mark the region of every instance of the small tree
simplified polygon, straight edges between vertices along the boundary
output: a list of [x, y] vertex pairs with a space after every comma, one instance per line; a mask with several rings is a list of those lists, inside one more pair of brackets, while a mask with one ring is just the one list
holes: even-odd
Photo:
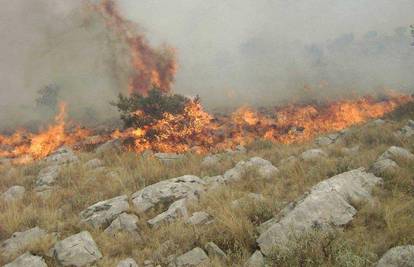
[[36, 105], [39, 107], [47, 107], [53, 110], [57, 110], [58, 99], [59, 97], [60, 87], [55, 84], [50, 84], [37, 91], [38, 96], [36, 99]]
[[175, 94], [169, 95], [165, 94], [158, 88], [154, 88], [149, 91], [147, 96], [145, 96], [135, 93], [130, 96], [119, 95], [118, 102], [111, 104], [117, 107], [121, 114], [121, 118], [126, 128], [132, 127], [139, 128], [152, 123], [162, 118], [164, 113], [178, 114], [183, 112], [186, 104], [190, 100], [182, 95]]

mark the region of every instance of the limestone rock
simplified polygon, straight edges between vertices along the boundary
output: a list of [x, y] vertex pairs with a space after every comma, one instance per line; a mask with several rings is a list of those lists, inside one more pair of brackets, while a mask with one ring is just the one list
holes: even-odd
[[95, 151], [98, 155], [100, 155], [108, 153], [116, 153], [122, 150], [122, 145], [121, 140], [117, 139], [115, 139], [113, 140], [107, 141], [107, 142], [97, 147]]
[[90, 160], [84, 164], [85, 168], [90, 169], [96, 169], [100, 167], [103, 167], [104, 166], [104, 162], [101, 160], [97, 158]]
[[55, 244], [54, 249], [54, 256], [59, 264], [65, 266], [84, 266], [92, 263], [103, 257], [97, 246], [95, 242], [89, 232], [84, 231], [74, 235], [73, 235]]
[[131, 258], [126, 258], [128, 259], [123, 260], [118, 263], [117, 267], [138, 267], [138, 265], [135, 260]]
[[225, 180], [223, 176], [219, 175], [217, 176], [209, 177], [205, 177], [204, 180], [207, 184], [208, 189], [211, 190], [217, 189], [220, 186], [224, 184], [225, 184]]
[[226, 253], [222, 250], [213, 242], [208, 242], [205, 246], [205, 250], [206, 250], [209, 257], [212, 258], [217, 258], [223, 261], [224, 261], [228, 258], [227, 257]]
[[209, 263], [211, 261], [210, 260], [207, 255], [201, 248], [197, 247], [192, 250], [176, 258], [175, 262], [177, 267], [192, 267], [201, 266]]
[[406, 126], [405, 126], [396, 133], [397, 136], [410, 137], [414, 135], [414, 122], [413, 120], [409, 120]]
[[23, 232], [17, 232], [13, 234], [10, 238], [4, 241], [0, 245], [0, 250], [4, 256], [10, 256], [24, 249], [28, 246], [41, 240], [47, 236], [47, 232], [39, 227], [35, 227]]
[[26, 252], [26, 253], [22, 255], [17, 258], [12, 262], [11, 262], [7, 264], [3, 266], [5, 267], [47, 267], [47, 265], [42, 257], [32, 255], [30, 252]]
[[301, 154], [301, 158], [305, 161], [315, 161], [320, 159], [321, 158], [325, 158], [328, 156], [323, 150], [319, 149], [311, 149], [306, 151]]
[[257, 241], [264, 255], [268, 255], [271, 251], [273, 247], [278, 245], [282, 246], [288, 242], [290, 234], [293, 234], [297, 236], [317, 226], [323, 228], [328, 228], [331, 226], [341, 226], [346, 224], [352, 220], [357, 211], [350, 203], [370, 199], [372, 190], [375, 185], [379, 184], [382, 180], [372, 174], [366, 172], [362, 169], [355, 170], [343, 173], [321, 182], [313, 187], [307, 196], [294, 205], [296, 206], [288, 210], [286, 215], [260, 235]]
[[171, 203], [177, 200], [184, 198], [188, 198], [200, 195], [204, 191], [206, 183], [198, 177], [190, 175], [186, 175], [181, 177], [169, 179], [146, 187], [132, 195], [132, 201], [134, 205], [139, 212], [144, 212], [150, 209], [159, 205], [163, 205], [167, 206]]
[[180, 218], [184, 218], [184, 219], [188, 218], [188, 213], [186, 205], [186, 199], [181, 199], [171, 204], [167, 211], [164, 212], [158, 215], [152, 219], [148, 220], [148, 224], [152, 227], [157, 227], [163, 223], [170, 223]]
[[125, 231], [130, 233], [134, 233], [138, 234], [138, 230], [139, 230], [137, 226], [138, 218], [137, 216], [132, 214], [122, 213], [114, 220], [112, 222], [105, 230], [106, 233], [112, 234], [121, 231]]
[[387, 251], [379, 261], [376, 267], [414, 267], [414, 246], [412, 245], [408, 245], [406, 246], [401, 246], [395, 247]]
[[1, 194], [1, 198], [6, 202], [12, 202], [17, 201], [23, 199], [25, 192], [25, 188], [22, 186], [13, 186], [8, 189], [8, 190]]
[[400, 159], [405, 160], [414, 160], [414, 154], [413, 154], [409, 151], [405, 149], [400, 147], [392, 146], [382, 154], [379, 158], [379, 160], [387, 159], [396, 160]]
[[44, 168], [39, 172], [38, 177], [36, 181], [36, 187], [46, 186], [50, 186], [54, 184], [59, 176], [61, 167], [58, 165], [51, 165]]
[[237, 163], [235, 167], [225, 172], [223, 176], [225, 182], [235, 182], [240, 180], [245, 173], [249, 170], [256, 170], [260, 178], [264, 179], [269, 180], [273, 178], [278, 174], [279, 170], [274, 166], [273, 166], [271, 162], [263, 159], [259, 157], [254, 157], [246, 161], [241, 161]]
[[89, 207], [85, 210], [80, 213], [80, 218], [81, 216], [82, 221], [91, 224], [93, 227], [98, 228], [104, 226], [111, 223], [117, 216], [129, 209], [128, 197], [126, 195], [122, 195], [111, 199], [99, 202]]
[[78, 162], [79, 160], [78, 158], [70, 148], [66, 147], [61, 147], [61, 148], [57, 150], [46, 158], [45, 161], [49, 164], [64, 164]]
[[204, 225], [209, 224], [213, 222], [213, 219], [211, 215], [205, 212], [194, 212], [190, 218], [186, 221], [187, 224], [194, 225]]
[[391, 173], [396, 171], [399, 167], [397, 164], [397, 163], [390, 159], [383, 159], [375, 162], [372, 166], [370, 170], [376, 175], [380, 175], [386, 173]]
[[244, 265], [244, 267], [264, 267], [265, 265], [265, 260], [263, 254], [258, 250], [256, 250]]

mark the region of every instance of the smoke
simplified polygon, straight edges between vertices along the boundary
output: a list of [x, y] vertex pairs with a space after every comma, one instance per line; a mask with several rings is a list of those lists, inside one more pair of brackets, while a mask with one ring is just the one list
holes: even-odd
[[[118, 0], [120, 12], [129, 19], [136, 22], [149, 38], [151, 44], [156, 47], [165, 43], [176, 48], [179, 67], [173, 91], [188, 95], [200, 95], [203, 102], [210, 108], [235, 106], [242, 104], [258, 105], [270, 105], [292, 100], [329, 98], [376, 92], [391, 89], [413, 92], [414, 84], [414, 50], [408, 27], [412, 22], [412, 12], [414, 5], [413, 0], [352, 0], [348, 1], [332, 0], [209, 0], [154, 0], [148, 1]], [[60, 88], [59, 99], [67, 102], [70, 116], [74, 120], [84, 122], [95, 122], [118, 116], [110, 104], [119, 92], [127, 93], [130, 73], [128, 48], [113, 35], [101, 17], [87, 8], [86, 0], [0, 0], [0, 33], [2, 37], [0, 48], [0, 130], [30, 123], [36, 127], [46, 118], [52, 118], [53, 111], [41, 110], [35, 105], [38, 90], [52, 84]]]

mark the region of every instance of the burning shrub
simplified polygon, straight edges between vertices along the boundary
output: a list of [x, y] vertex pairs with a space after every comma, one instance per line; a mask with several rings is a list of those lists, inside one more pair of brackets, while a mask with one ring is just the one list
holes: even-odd
[[121, 118], [126, 128], [141, 128], [151, 124], [158, 120], [162, 119], [164, 114], [167, 113], [175, 115], [183, 113], [185, 106], [191, 100], [181, 95], [175, 94], [165, 94], [158, 88], [154, 88], [149, 91], [147, 97], [134, 92], [130, 97], [120, 94], [119, 96], [118, 103], [111, 103], [117, 107], [121, 114]]

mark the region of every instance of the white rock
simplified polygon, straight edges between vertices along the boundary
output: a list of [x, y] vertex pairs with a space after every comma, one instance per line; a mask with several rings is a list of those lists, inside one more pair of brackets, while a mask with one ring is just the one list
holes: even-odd
[[170, 223], [177, 220], [177, 219], [182, 218], [187, 219], [188, 217], [188, 213], [186, 205], [186, 199], [180, 199], [171, 204], [167, 211], [164, 212], [158, 215], [152, 219], [148, 220], [148, 224], [152, 227], [157, 227], [164, 223]]
[[89, 232], [84, 231], [74, 235], [73, 235], [55, 244], [54, 249], [54, 256], [59, 264], [65, 266], [84, 266], [93, 263], [103, 257], [97, 246], [95, 242]]
[[315, 227], [329, 228], [331, 226], [341, 226], [346, 224], [352, 220], [357, 211], [350, 203], [357, 201], [367, 200], [371, 198], [371, 192], [374, 186], [381, 183], [382, 179], [377, 177], [372, 174], [364, 172], [362, 168], [355, 170], [340, 174], [321, 182], [312, 188], [309, 194], [297, 203], [294, 208], [288, 211], [286, 215], [259, 236], [257, 240], [263, 254], [268, 255], [274, 246], [284, 246], [288, 241], [291, 234], [299, 235]]
[[97, 147], [95, 151], [96, 153], [96, 154], [100, 155], [108, 153], [116, 153], [122, 150], [122, 144], [120, 140], [119, 139], [116, 139], [108, 141], [107, 142]]
[[97, 158], [90, 160], [84, 164], [85, 168], [90, 169], [96, 169], [100, 167], [103, 167], [104, 166], [104, 162], [101, 160]]
[[213, 217], [209, 214], [205, 212], [194, 212], [190, 218], [186, 221], [187, 224], [194, 225], [202, 225], [209, 224], [213, 222]]
[[205, 250], [206, 250], [209, 257], [213, 258], [217, 258], [223, 260], [223, 261], [227, 259], [227, 256], [225, 252], [221, 249], [213, 242], [208, 242], [205, 246]]
[[105, 229], [105, 232], [111, 234], [121, 231], [125, 231], [131, 233], [138, 233], [138, 228], [137, 226], [138, 218], [137, 216], [132, 214], [122, 213], [114, 220], [112, 222], [109, 227]]
[[117, 267], [138, 267], [138, 265], [135, 260], [131, 258], [126, 258], [128, 259], [123, 260], [118, 263]]
[[12, 234], [11, 238], [4, 241], [0, 244], [0, 250], [4, 256], [10, 256], [24, 249], [30, 245], [39, 241], [46, 237], [47, 237], [47, 232], [39, 227], [35, 227], [23, 232], [17, 232]]
[[239, 181], [246, 172], [250, 170], [256, 170], [260, 178], [268, 180], [273, 179], [278, 174], [279, 170], [274, 166], [273, 166], [271, 162], [263, 159], [259, 157], [254, 157], [246, 161], [241, 161], [237, 163], [235, 167], [225, 172], [223, 176], [225, 182], [234, 182]]
[[22, 186], [13, 186], [8, 189], [8, 190], [3, 193], [2, 193], [1, 197], [4, 201], [8, 202], [12, 202], [17, 201], [23, 199], [25, 192], [25, 188]]
[[414, 160], [414, 154], [413, 154], [409, 151], [405, 149], [400, 147], [392, 146], [380, 156], [378, 160], [388, 159], [395, 160], [401, 159], [404, 160]]
[[328, 156], [323, 150], [319, 149], [311, 149], [306, 151], [301, 154], [301, 158], [305, 161], [314, 161], [318, 160], [322, 158], [326, 158]]
[[413, 245], [410, 245], [406, 246], [401, 246], [395, 247], [386, 252], [383, 256], [379, 261], [376, 267], [414, 267], [414, 247]]
[[85, 210], [80, 213], [80, 218], [81, 216], [82, 221], [88, 223], [94, 227], [97, 228], [110, 224], [117, 216], [129, 209], [128, 197], [126, 195], [122, 195], [111, 199], [99, 202], [89, 207]]
[[370, 169], [372, 173], [373, 173], [376, 175], [380, 175], [386, 173], [392, 173], [396, 171], [399, 167], [397, 164], [397, 163], [390, 159], [383, 159], [375, 162]]
[[210, 263], [210, 261], [206, 253], [200, 248], [197, 247], [192, 250], [176, 258], [176, 266], [179, 267], [193, 267], [206, 265]]
[[26, 252], [26, 253], [22, 255], [17, 258], [12, 262], [5, 265], [3, 266], [6, 267], [47, 267], [47, 265], [42, 257], [32, 255], [30, 252]]
[[223, 176], [219, 175], [217, 176], [209, 177], [205, 177], [204, 180], [207, 184], [207, 186], [209, 190], [213, 190], [219, 188], [220, 186], [225, 184], [225, 180]]
[[148, 186], [137, 192], [132, 195], [132, 201], [134, 205], [139, 212], [144, 212], [150, 209], [159, 205], [163, 205], [167, 206], [171, 203], [179, 199], [185, 198], [189, 198], [200, 195], [204, 191], [206, 184], [203, 180], [198, 177], [190, 175], [186, 175], [181, 177], [180, 177], [162, 181], [152, 185]]
[[55, 184], [56, 181], [59, 176], [61, 167], [58, 165], [51, 165], [44, 168], [39, 172], [38, 177], [36, 181], [36, 187], [47, 186], [49, 186]]
[[244, 267], [264, 267], [265, 265], [265, 260], [263, 254], [258, 250], [256, 250], [244, 265]]
[[45, 159], [46, 162], [50, 164], [62, 164], [78, 162], [79, 160], [78, 158], [70, 148], [66, 147], [61, 147], [61, 148], [57, 150], [46, 158]]

